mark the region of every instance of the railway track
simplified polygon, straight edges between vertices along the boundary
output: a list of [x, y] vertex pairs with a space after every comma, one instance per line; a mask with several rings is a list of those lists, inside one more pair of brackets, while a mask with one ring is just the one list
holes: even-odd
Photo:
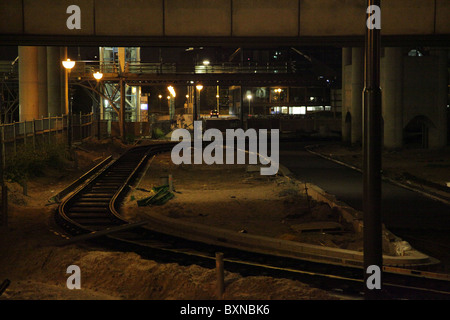
[[[88, 237], [107, 231], [107, 235], [93, 239], [104, 245], [112, 245], [114, 249], [120, 249], [126, 251], [133, 250], [148, 258], [164, 261], [175, 261], [181, 264], [194, 263], [214, 267], [215, 252], [220, 251], [225, 254], [227, 269], [244, 274], [262, 274], [286, 277], [300, 280], [328, 290], [335, 290], [360, 297], [364, 287], [362, 269], [354, 266], [345, 266], [295, 259], [288, 257], [282, 259], [278, 256], [274, 256], [227, 247], [187, 240], [183, 238], [156, 232], [145, 226], [145, 222], [132, 225], [121, 217], [119, 212], [122, 201], [129, 191], [132, 184], [138, 179], [150, 157], [159, 153], [170, 151], [174, 143], [165, 143], [154, 145], [140, 146], [130, 149], [115, 161], [105, 161], [102, 168], [94, 173], [84, 182], [76, 183], [77, 188], [62, 199], [55, 217], [57, 223], [76, 239], [88, 235]], [[450, 299], [450, 276], [408, 269], [384, 267], [383, 278], [383, 289], [388, 299]]]

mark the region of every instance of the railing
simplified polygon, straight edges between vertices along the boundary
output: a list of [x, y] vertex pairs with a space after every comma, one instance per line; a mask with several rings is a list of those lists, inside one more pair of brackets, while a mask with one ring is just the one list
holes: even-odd
[[[177, 63], [153, 63], [127, 62], [124, 69], [124, 73], [147, 74], [214, 74], [233, 73], [252, 74], [259, 73], [272, 74], [283, 73], [283, 74], [296, 72], [295, 62], [277, 63], [258, 63], [254, 62], [244, 63], [225, 63], [206, 65], [181, 64]], [[70, 73], [75, 74], [87, 74], [99, 71], [103, 73], [119, 73], [119, 64], [112, 62], [84, 61], [77, 61], [75, 66]]]
[[30, 143], [34, 139], [38, 136], [49, 134], [66, 130], [67, 126], [67, 116], [63, 115], [65, 116], [44, 118], [30, 121], [17, 122], [5, 124], [0, 125], [0, 129], [2, 132], [2, 139], [5, 143], [14, 142], [14, 143], [19, 140], [23, 140], [24, 144]]
[[8, 61], [0, 61], [0, 74], [18, 74], [18, 64], [13, 61], [14, 62]]
[[295, 72], [295, 68], [293, 64], [288, 62], [284, 63], [264, 63], [251, 62], [247, 63], [226, 63], [210, 65], [199, 65], [195, 66], [195, 74], [207, 73], [205, 74], [214, 73], [265, 73], [269, 74], [284, 73], [291, 73]]
[[[220, 74], [229, 73], [252, 74], [258, 73], [267, 74], [275, 74], [280, 73], [284, 74], [296, 72], [296, 66], [295, 62], [275, 63], [277, 62], [265, 63], [250, 62], [246, 63], [225, 63], [206, 65], [181, 64], [177, 63], [154, 63], [126, 62], [124, 73], [149, 74]], [[81, 61], [76, 61], [75, 67], [71, 71], [72, 76], [79, 75], [92, 74], [98, 71], [105, 74], [117, 74], [120, 70], [119, 64], [114, 62], [101, 62], [93, 60], [83, 60]], [[7, 61], [0, 61], [0, 74], [18, 74], [18, 63]]]
[[[0, 145], [5, 147], [6, 157], [12, 154], [16, 155], [19, 144], [24, 146], [31, 145], [34, 149], [39, 144], [45, 143], [50, 144], [57, 142], [67, 142], [67, 133], [68, 115], [60, 116], [50, 117], [28, 121], [0, 124]], [[108, 135], [107, 130], [107, 126], [102, 123], [106, 122], [95, 120], [94, 114], [90, 113], [85, 115], [77, 114], [72, 115], [72, 142], [80, 142], [89, 137], [96, 136], [100, 133], [101, 137]]]
[[119, 65], [113, 62], [101, 62], [92, 60], [85, 60], [81, 61], [76, 61], [76, 63], [74, 67], [71, 71], [71, 73], [83, 74], [90, 73], [94, 73], [98, 71], [102, 73], [118, 73], [120, 69], [119, 70]]

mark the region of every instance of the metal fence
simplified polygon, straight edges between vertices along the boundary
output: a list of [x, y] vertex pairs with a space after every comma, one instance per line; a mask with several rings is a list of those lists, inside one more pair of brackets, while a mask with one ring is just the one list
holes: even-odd
[[[240, 73], [245, 74], [264, 73], [268, 74], [285, 73], [296, 73], [296, 64], [293, 62], [276, 62], [260, 63], [254, 62], [240, 63], [226, 62], [228, 63], [210, 64], [206, 65], [202, 64], [197, 65], [178, 63], [153, 63], [131, 62], [126, 62], [124, 68], [124, 72], [128, 73], [147, 74], [207, 74]], [[103, 73], [119, 73], [119, 65], [114, 62], [104, 62], [83, 60], [77, 61], [75, 66], [71, 71], [72, 75], [92, 73], [99, 71]]]
[[[5, 157], [16, 154], [19, 147], [29, 145], [36, 149], [39, 144], [67, 143], [68, 139], [68, 115], [65, 115], [12, 123], [0, 124], [0, 143], [5, 153]], [[88, 114], [72, 114], [72, 128], [71, 132], [72, 138], [72, 142], [80, 142], [88, 138], [93, 136], [102, 138], [108, 134], [107, 125], [104, 121], [96, 120], [94, 115], [92, 113]]]

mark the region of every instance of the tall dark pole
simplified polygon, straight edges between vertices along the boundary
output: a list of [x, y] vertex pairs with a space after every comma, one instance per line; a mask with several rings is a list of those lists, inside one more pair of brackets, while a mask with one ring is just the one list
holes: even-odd
[[68, 89], [69, 93], [69, 103], [68, 108], [69, 106], [68, 115], [68, 127], [67, 125], [68, 131], [68, 146], [69, 150], [71, 149], [73, 137], [73, 115], [72, 117], [73, 109], [73, 93], [71, 89]]
[[240, 87], [240, 105], [239, 116], [241, 127], [242, 128], [244, 128], [244, 114], [243, 97], [243, 89], [241, 85]]
[[126, 141], [126, 134], [125, 113], [125, 107], [126, 103], [125, 98], [126, 93], [125, 88], [125, 82], [123, 78], [121, 77], [119, 82], [120, 90], [120, 107], [119, 114], [120, 120], [119, 118], [120, 133], [122, 141]]
[[[365, 61], [365, 72], [364, 107], [363, 111], [364, 117], [364, 146], [363, 183], [364, 241], [364, 261], [365, 283], [371, 274], [366, 273], [368, 266], [377, 266], [382, 271], [381, 205], [381, 166], [382, 144], [381, 100], [380, 77], [380, 29], [366, 26]], [[367, 299], [376, 299], [380, 297], [380, 289], [369, 289], [366, 284], [365, 291]], [[367, 0], [367, 8], [374, 5], [380, 7], [380, 0]], [[371, 17], [371, 11], [366, 16], [366, 21]]]
[[194, 88], [194, 92], [193, 105], [193, 121], [199, 120], [198, 119], [197, 102], [197, 88]]

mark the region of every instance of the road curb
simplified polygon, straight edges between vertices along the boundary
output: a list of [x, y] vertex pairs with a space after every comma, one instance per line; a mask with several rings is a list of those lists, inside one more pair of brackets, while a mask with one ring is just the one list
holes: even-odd
[[[337, 210], [346, 223], [350, 224], [353, 228], [353, 231], [363, 237], [364, 224], [363, 223], [363, 212], [356, 209], [350, 206], [346, 203], [337, 199], [335, 195], [330, 194], [316, 185], [309, 183], [304, 183], [292, 176], [282, 175], [291, 181], [296, 181], [298, 185], [305, 185], [305, 191], [309, 197], [316, 201], [326, 203], [333, 209]], [[409, 243], [398, 237], [386, 228], [383, 223], [382, 228], [382, 233], [383, 251], [386, 251], [395, 256], [420, 256], [424, 254], [411, 247]], [[284, 165], [284, 170], [279, 170], [282, 172], [290, 172]], [[353, 166], [357, 171], [359, 169]]]
[[[450, 205], [450, 201], [435, 194], [424, 191], [417, 188], [413, 186], [402, 183], [395, 180], [382, 175], [382, 180], [403, 188], [411, 191], [419, 193], [434, 200], [439, 201], [447, 205]], [[305, 150], [310, 153], [325, 159], [344, 166], [352, 169], [357, 171], [361, 173], [363, 172], [360, 168], [330, 157], [318, 152], [310, 150], [310, 148], [315, 146], [306, 146]]]

